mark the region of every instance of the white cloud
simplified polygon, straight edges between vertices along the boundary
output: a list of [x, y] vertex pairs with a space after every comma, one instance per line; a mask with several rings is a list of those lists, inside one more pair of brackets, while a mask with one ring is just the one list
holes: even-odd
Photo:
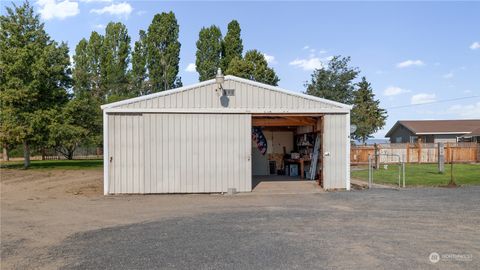
[[307, 59], [298, 59], [298, 58], [290, 62], [289, 64], [298, 68], [301, 68], [306, 71], [310, 71], [315, 69], [319, 69], [323, 67], [323, 65], [320, 59], [321, 58], [315, 57]]
[[450, 72], [448, 73], [444, 75], [443, 74], [443, 78], [448, 79], [450, 79], [454, 77], [454, 73], [452, 72]]
[[472, 93], [472, 91], [468, 89], [466, 90], [465, 90], [462, 92], [469, 94], [467, 93]]
[[266, 54], [267, 53], [263, 53], [263, 55], [268, 64], [276, 64], [277, 62], [274, 56]]
[[88, 3], [103, 2], [111, 2], [114, 0], [80, 0], [80, 2]]
[[100, 29], [104, 29], [107, 27], [103, 24], [97, 24], [93, 26], [95, 27], [93, 28]]
[[77, 2], [71, 2], [67, 0], [60, 2], [55, 1], [57, 0], [38, 0], [37, 3], [40, 7], [39, 11], [43, 20], [48, 20], [56, 18], [61, 19], [65, 19], [65, 18], [77, 15], [80, 11]]
[[421, 66], [425, 65], [423, 61], [419, 60], [407, 60], [402, 62], [401, 62], [397, 64], [397, 67], [400, 68], [404, 68], [412, 66]]
[[123, 15], [127, 16], [131, 13], [133, 9], [129, 3], [124, 2], [122, 3], [116, 4], [112, 4], [103, 8], [99, 9], [94, 9], [90, 10], [90, 13], [103, 14], [107, 13], [111, 15], [119, 15], [117, 16]]
[[193, 63], [189, 63], [185, 69], [186, 72], [195, 72], [196, 70], [196, 65]]
[[411, 104], [423, 104], [430, 103], [436, 101], [436, 95], [434, 94], [421, 93], [419, 94], [413, 95], [411, 98]]
[[447, 111], [450, 114], [454, 114], [459, 116], [463, 118], [477, 118], [480, 114], [480, 102], [476, 102], [478, 103], [463, 105], [453, 105], [448, 108]]
[[144, 10], [140, 10], [135, 13], [135, 14], [139, 16], [146, 14], [146, 11]]
[[480, 42], [473, 42], [470, 47], [470, 49], [474, 50], [479, 49], [480, 49]]
[[310, 47], [307, 45], [306, 45], [302, 48], [305, 50], [309, 49]]
[[412, 92], [409, 90], [403, 89], [399, 87], [394, 86], [390, 86], [386, 88], [383, 93], [386, 96], [395, 96], [403, 93]]

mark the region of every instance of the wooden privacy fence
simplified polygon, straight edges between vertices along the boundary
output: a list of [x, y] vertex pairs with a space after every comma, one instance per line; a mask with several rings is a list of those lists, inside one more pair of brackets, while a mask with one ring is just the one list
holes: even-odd
[[[379, 156], [381, 163], [398, 163], [398, 158], [391, 155], [398, 155], [404, 159], [408, 163], [436, 163], [438, 160], [438, 143], [418, 143], [414, 144], [406, 143], [393, 143], [391, 144], [382, 144], [363, 146], [351, 146], [351, 164], [368, 164], [368, 154], [374, 156], [377, 147], [377, 152], [382, 155]], [[453, 154], [453, 162], [480, 162], [480, 144], [476, 143], [445, 143], [445, 162], [451, 162], [452, 156]]]

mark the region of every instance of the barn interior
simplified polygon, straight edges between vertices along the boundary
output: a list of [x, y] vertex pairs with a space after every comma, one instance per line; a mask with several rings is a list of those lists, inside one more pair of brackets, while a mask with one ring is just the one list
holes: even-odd
[[[253, 115], [252, 120], [252, 189], [258, 189], [261, 185], [266, 186], [283, 182], [303, 182], [307, 181], [311, 184], [314, 180], [316, 185], [321, 185], [322, 181], [322, 158], [320, 154], [322, 145], [322, 115], [317, 114], [310, 115], [275, 114], [267, 115], [263, 114], [261, 115]], [[262, 134], [266, 143], [266, 150], [261, 139]]]

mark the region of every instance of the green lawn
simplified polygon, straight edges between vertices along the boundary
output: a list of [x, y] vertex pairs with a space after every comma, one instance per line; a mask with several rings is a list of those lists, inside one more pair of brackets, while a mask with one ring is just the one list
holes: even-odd
[[[30, 169], [67, 169], [71, 170], [90, 169], [101, 168], [103, 165], [103, 160], [43, 160], [45, 161], [39, 160], [35, 160], [31, 162]], [[15, 161], [16, 162], [1, 162], [0, 165], [1, 168], [18, 169], [23, 169], [23, 161], [19, 162]]]
[[[437, 164], [406, 164], [405, 175], [405, 182], [407, 186], [439, 186], [448, 184], [450, 180], [450, 164], [445, 164], [445, 173], [442, 174], [438, 173]], [[469, 184], [478, 185], [480, 184], [480, 164], [455, 164], [453, 169], [455, 182], [460, 185], [465, 185]], [[397, 185], [398, 183], [398, 165], [390, 164], [386, 171], [383, 167], [378, 170], [374, 170], [373, 178], [374, 183], [392, 184]], [[355, 178], [368, 181], [368, 171], [366, 166], [360, 167], [352, 167], [351, 174], [352, 178]]]

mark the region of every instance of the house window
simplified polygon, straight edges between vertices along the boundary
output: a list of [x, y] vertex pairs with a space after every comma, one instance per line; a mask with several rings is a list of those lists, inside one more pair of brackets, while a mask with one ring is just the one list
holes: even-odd
[[416, 143], [418, 140], [418, 136], [410, 136], [410, 143]]
[[402, 143], [402, 137], [398, 136], [400, 137], [396, 137], [395, 140], [396, 143]]

